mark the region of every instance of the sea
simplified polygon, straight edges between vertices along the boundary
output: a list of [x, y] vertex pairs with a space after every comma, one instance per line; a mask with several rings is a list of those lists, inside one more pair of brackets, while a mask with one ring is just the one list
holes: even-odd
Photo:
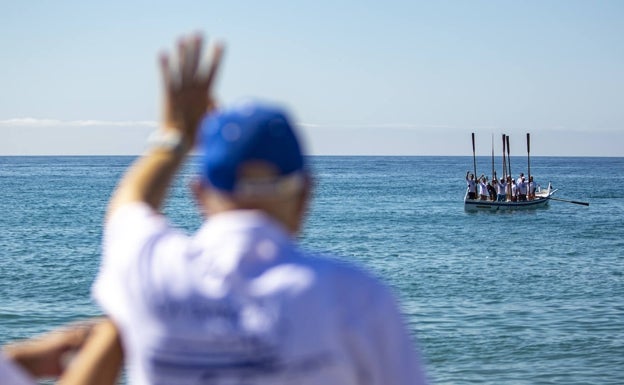
[[[592, 157], [531, 157], [530, 173], [544, 189], [550, 181], [559, 199], [589, 203], [589, 206], [552, 200], [547, 208], [528, 211], [471, 213], [463, 211], [466, 170], [474, 171], [473, 156], [416, 157], [319, 156], [308, 159], [315, 177], [313, 201], [300, 241], [305, 249], [322, 251], [368, 269], [394, 289], [410, 332], [422, 353], [432, 384], [624, 384], [624, 158]], [[134, 157], [0, 157], [0, 343], [36, 335], [63, 324], [102, 314], [89, 295], [98, 268], [103, 216], [111, 191]], [[187, 185], [193, 180], [197, 160], [193, 157], [184, 167], [171, 192], [164, 211], [175, 225], [191, 233], [201, 225]], [[512, 175], [529, 172], [528, 158], [511, 156]], [[477, 157], [477, 174], [491, 174], [491, 158]], [[502, 175], [501, 158], [494, 159], [498, 175]]]

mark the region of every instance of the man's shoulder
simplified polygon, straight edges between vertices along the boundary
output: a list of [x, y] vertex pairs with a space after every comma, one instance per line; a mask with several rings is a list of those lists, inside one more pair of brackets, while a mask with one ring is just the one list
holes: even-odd
[[106, 222], [104, 229], [104, 245], [112, 242], [137, 240], [141, 242], [148, 238], [155, 236], [161, 236], [165, 234], [188, 237], [181, 231], [170, 224], [165, 216], [155, 210], [147, 204], [140, 202], [134, 202], [120, 206], [111, 216]]
[[111, 225], [116, 226], [125, 224], [130, 220], [141, 220], [162, 221], [163, 217], [150, 206], [143, 202], [130, 202], [122, 205], [112, 212], [110, 216], [107, 220], [107, 225]]

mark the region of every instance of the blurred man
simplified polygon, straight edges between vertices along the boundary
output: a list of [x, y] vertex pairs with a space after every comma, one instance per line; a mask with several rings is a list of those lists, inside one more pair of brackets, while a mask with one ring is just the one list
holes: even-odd
[[[211, 64], [205, 69], [200, 63], [202, 39], [195, 37], [180, 42], [176, 69], [166, 55], [161, 60], [165, 91], [162, 131], [152, 141], [152, 148], [128, 169], [111, 198], [105, 226], [103, 263], [93, 291], [95, 298], [118, 325], [125, 348], [130, 384], [344, 384], [425, 384], [425, 374], [414, 345], [404, 325], [394, 299], [387, 287], [366, 273], [332, 259], [310, 255], [299, 248], [294, 237], [301, 229], [310, 193], [311, 175], [290, 118], [281, 108], [257, 103], [243, 104], [231, 109], [215, 111], [200, 124], [207, 107], [212, 106], [211, 89], [221, 56], [221, 48], [215, 48]], [[207, 218], [197, 233], [190, 237], [171, 227], [160, 212], [166, 192], [197, 139], [202, 156], [194, 191], [201, 214]]]

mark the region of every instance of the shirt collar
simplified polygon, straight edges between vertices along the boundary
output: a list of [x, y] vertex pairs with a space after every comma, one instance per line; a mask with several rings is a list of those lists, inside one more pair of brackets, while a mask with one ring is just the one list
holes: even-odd
[[268, 267], [297, 255], [297, 247], [290, 235], [280, 223], [262, 211], [254, 210], [235, 210], [225, 212], [209, 217], [204, 223], [194, 238], [194, 243], [200, 260], [204, 254], [212, 261], [212, 266], [222, 274], [226, 274], [235, 270], [246, 275], [255, 275]]

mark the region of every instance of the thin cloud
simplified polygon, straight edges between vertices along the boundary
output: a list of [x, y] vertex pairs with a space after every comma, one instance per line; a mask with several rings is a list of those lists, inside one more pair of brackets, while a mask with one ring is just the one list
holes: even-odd
[[[96, 120], [65, 120], [51, 119], [29, 118], [14, 118], [10, 119], [0, 120], [0, 126], [11, 127], [92, 127], [96, 126], [117, 127], [129, 127], [133, 126], [148, 127], [157, 127], [158, 123], [154, 121], [141, 120], [137, 121], [118, 121]], [[399, 123], [357, 124], [328, 124], [306, 123], [299, 123], [301, 127], [310, 128], [351, 129], [377, 129], [381, 128], [392, 129], [462, 129], [462, 127], [443, 125]]]
[[383, 123], [369, 124], [371, 123], [363, 124], [328, 124], [306, 123], [300, 123], [301, 126], [307, 128], [321, 128], [344, 129], [380, 128], [412, 129], [442, 128], [445, 129], [456, 129], [460, 127], [458, 127], [443, 125], [430, 125], [403, 123]]
[[538, 131], [548, 131], [564, 133], [597, 133], [622, 132], [623, 130], [619, 128], [607, 127], [593, 127], [589, 128], [577, 127], [569, 127], [560, 125], [548, 126], [537, 126], [529, 128], [525, 127], [513, 126], [501, 127], [503, 126], [486, 125], [464, 126], [455, 125], [433, 124], [392, 123], [360, 124], [303, 123], [298, 123], [302, 127], [312, 129], [327, 129], [340, 130], [363, 129], [390, 129], [407, 130], [448, 131], [475, 132], [512, 133]]
[[[339, 124], [323, 123], [312, 123], [298, 122], [302, 128], [315, 129], [349, 130], [358, 129], [389, 129], [414, 130], [459, 131], [492, 132], [512, 132], [527, 131], [527, 128], [515, 127], [483, 126], [466, 126], [435, 124], [391, 123], [368, 123], [364, 124], [348, 123]], [[0, 127], [60, 128], [77, 127], [142, 127], [155, 128], [159, 126], [159, 122], [147, 120], [121, 120], [117, 121], [109, 120], [70, 120], [48, 119], [32, 118], [28, 117], [26, 118], [15, 118], [0, 120]], [[540, 127], [533, 127], [532, 131], [577, 132], [620, 132], [620, 129], [601, 127], [594, 127], [590, 129], [572, 128], [559, 125], [558, 126]]]
[[498, 130], [501, 128], [493, 127], [469, 127], [452, 125], [434, 124], [397, 123], [353, 124], [330, 124], [304, 123], [300, 123], [301, 126], [305, 128], [338, 129], [391, 129], [414, 130], [473, 130]]
[[14, 118], [10, 119], [0, 120], [0, 127], [40, 127], [44, 128], [49, 127], [138, 127], [157, 127], [158, 123], [154, 121], [117, 121], [95, 120], [65, 120], [49, 119], [27, 118]]

